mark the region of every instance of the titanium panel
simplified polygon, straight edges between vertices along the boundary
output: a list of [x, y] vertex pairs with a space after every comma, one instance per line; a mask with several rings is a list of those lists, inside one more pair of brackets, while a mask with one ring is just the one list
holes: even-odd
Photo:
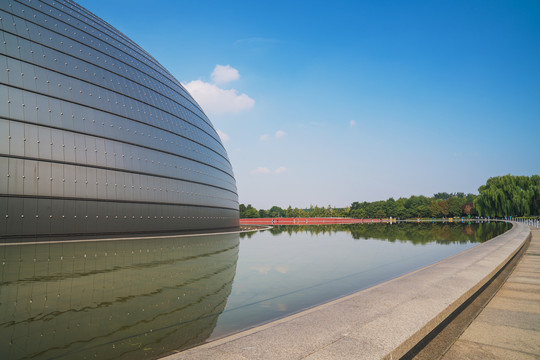
[[225, 149], [213, 126], [200, 107], [176, 79], [146, 52], [111, 26], [70, 0], [44, 1], [5, 0], [0, 2], [0, 99], [0, 218], [0, 241], [9, 242], [18, 237], [36, 237], [64, 235], [90, 235], [197, 231], [239, 228], [238, 197], [234, 175]]

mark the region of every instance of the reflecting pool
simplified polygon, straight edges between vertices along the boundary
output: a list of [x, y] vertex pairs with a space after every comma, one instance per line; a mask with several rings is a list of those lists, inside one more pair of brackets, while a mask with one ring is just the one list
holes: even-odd
[[219, 236], [207, 236], [161, 239], [130, 240], [14, 246], [1, 247], [3, 263], [0, 272], [0, 359], [53, 359], [57, 358], [132, 359], [151, 359], [175, 349], [189, 347], [205, 341], [212, 333], [219, 315], [225, 307], [230, 294], [238, 258], [239, 240], [238, 233]]
[[97, 359], [152, 359], [279, 318], [377, 284], [438, 261], [468, 249], [509, 229], [511, 225], [504, 223], [373, 224], [294, 226], [282, 226], [259, 232], [221, 235], [83, 242], [69, 242], [0, 246], [2, 262], [0, 270], [0, 359], [16, 359], [92, 358]]

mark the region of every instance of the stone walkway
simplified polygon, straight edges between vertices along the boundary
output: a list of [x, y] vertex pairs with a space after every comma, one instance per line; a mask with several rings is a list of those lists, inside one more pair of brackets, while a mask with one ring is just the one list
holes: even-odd
[[540, 359], [540, 228], [531, 228], [532, 237], [530, 245], [523, 257], [503, 286], [443, 357], [444, 360], [482, 359]]

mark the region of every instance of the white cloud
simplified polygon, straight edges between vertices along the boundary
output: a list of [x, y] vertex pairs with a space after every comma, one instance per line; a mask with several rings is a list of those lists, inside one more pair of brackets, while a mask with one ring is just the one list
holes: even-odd
[[213, 82], [217, 84], [222, 84], [237, 80], [238, 80], [240, 76], [238, 70], [228, 65], [222, 66], [224, 65], [217, 65], [211, 75]]
[[225, 133], [218, 129], [217, 131], [216, 129], [218, 136], [219, 134], [220, 139], [225, 142], [226, 141], [230, 140], [230, 137]]
[[245, 94], [238, 94], [237, 90], [233, 89], [223, 89], [214, 84], [209, 83], [199, 80], [195, 80], [183, 85], [199, 104], [203, 109], [206, 112], [213, 114], [235, 113], [252, 108], [256, 102]]
[[356, 121], [354, 120], [350, 120], [350, 126], [353, 127], [356, 125]]
[[276, 139], [277, 138], [280, 138], [284, 136], [285, 136], [286, 133], [282, 130], [278, 130], [275, 134]]
[[270, 170], [268, 168], [264, 167], [258, 167], [252, 171], [252, 174], [265, 174], [270, 173]]
[[[283, 137], [287, 134], [282, 130], [278, 130], [274, 135], [274, 137], [278, 139]], [[264, 134], [259, 137], [259, 139], [262, 141], [266, 141], [270, 139], [270, 137], [268, 134]]]
[[283, 166], [279, 166], [281, 167], [278, 167], [275, 171], [276, 174], [280, 174], [285, 172], [287, 169], [287, 168]]

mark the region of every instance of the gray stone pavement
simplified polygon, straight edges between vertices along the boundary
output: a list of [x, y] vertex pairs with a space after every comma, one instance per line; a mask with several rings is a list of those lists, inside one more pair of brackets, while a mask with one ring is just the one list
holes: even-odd
[[[493, 277], [524, 244], [530, 233], [528, 226], [516, 224], [510, 231], [453, 257], [387, 282], [297, 314], [169, 356], [165, 360], [194, 359], [244, 359], [305, 359], [309, 360], [330, 359], [398, 359], [406, 353]], [[531, 300], [526, 297], [515, 301], [526, 302]], [[521, 329], [529, 335], [530, 329]], [[534, 319], [529, 323], [538, 325]], [[530, 266], [524, 269], [530, 272]]]
[[523, 257], [502, 287], [443, 357], [444, 360], [482, 359], [540, 359], [540, 229], [531, 228], [532, 237], [531, 242]]

